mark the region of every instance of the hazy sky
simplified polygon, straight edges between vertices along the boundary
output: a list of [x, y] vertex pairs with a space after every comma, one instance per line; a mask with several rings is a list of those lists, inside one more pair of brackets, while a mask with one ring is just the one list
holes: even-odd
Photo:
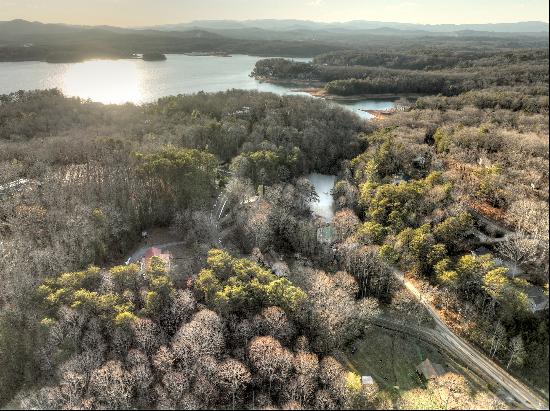
[[90, 25], [105, 24], [123, 26], [149, 25], [184, 22], [201, 19], [301, 19], [331, 22], [335, 21], [366, 20], [437, 24], [438, 23], [481, 23], [512, 22], [532, 20], [548, 21], [548, 0], [334, 0], [78, 0], [0, 0], [0, 20], [9, 20], [17, 18], [47, 22], [59, 22]]

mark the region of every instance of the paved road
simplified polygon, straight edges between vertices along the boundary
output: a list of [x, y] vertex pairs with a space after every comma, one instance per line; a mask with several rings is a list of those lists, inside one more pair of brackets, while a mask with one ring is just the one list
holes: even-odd
[[458, 357], [472, 369], [482, 373], [486, 377], [506, 390], [520, 404], [529, 409], [548, 409], [548, 403], [532, 390], [512, 376], [502, 368], [468, 343], [451, 331], [440, 317], [434, 307], [427, 301], [423, 298], [421, 293], [410, 281], [406, 280], [402, 272], [394, 270], [393, 274], [419, 301], [428, 311], [434, 320], [436, 325], [435, 331], [439, 334], [440, 343], [448, 349], [453, 351]]
[[217, 242], [219, 247], [223, 249], [223, 245], [221, 235], [221, 230], [219, 222], [223, 215], [227, 201], [227, 197], [221, 192], [216, 199], [214, 203], [210, 212], [210, 220], [212, 224], [213, 224], [217, 231], [217, 238], [218, 236]]

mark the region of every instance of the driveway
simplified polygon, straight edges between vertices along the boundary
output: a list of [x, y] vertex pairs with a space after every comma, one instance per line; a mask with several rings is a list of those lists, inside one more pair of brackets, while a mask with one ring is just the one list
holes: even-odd
[[524, 384], [518, 380], [463, 339], [452, 332], [452, 330], [446, 325], [432, 305], [422, 297], [421, 292], [409, 281], [405, 278], [403, 273], [397, 270], [393, 270], [394, 277], [407, 288], [411, 293], [427, 310], [434, 320], [436, 325], [435, 331], [439, 336], [438, 340], [444, 346], [451, 351], [467, 365], [472, 369], [483, 375], [491, 381], [497, 384], [513, 396], [518, 403], [529, 409], [548, 409], [548, 403], [536, 393]]

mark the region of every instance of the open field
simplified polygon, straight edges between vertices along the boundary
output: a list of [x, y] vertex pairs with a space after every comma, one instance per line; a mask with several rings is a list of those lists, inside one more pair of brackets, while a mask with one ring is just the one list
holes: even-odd
[[436, 349], [421, 341], [411, 337], [389, 332], [379, 328], [375, 328], [365, 333], [364, 338], [355, 342], [356, 350], [353, 354], [348, 350], [345, 354], [345, 364], [350, 370], [362, 375], [371, 375], [383, 391], [389, 392], [394, 399], [407, 390], [425, 386], [425, 382], [416, 372], [416, 366], [427, 358], [444, 366], [445, 370], [455, 372], [464, 375], [474, 390], [487, 390], [487, 384], [478, 377], [450, 358]]

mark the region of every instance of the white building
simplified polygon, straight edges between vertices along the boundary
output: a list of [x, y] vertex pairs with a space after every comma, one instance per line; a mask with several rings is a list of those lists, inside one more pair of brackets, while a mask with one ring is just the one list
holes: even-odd
[[364, 385], [373, 385], [374, 383], [373, 377], [371, 376], [362, 376], [361, 379], [361, 384]]

